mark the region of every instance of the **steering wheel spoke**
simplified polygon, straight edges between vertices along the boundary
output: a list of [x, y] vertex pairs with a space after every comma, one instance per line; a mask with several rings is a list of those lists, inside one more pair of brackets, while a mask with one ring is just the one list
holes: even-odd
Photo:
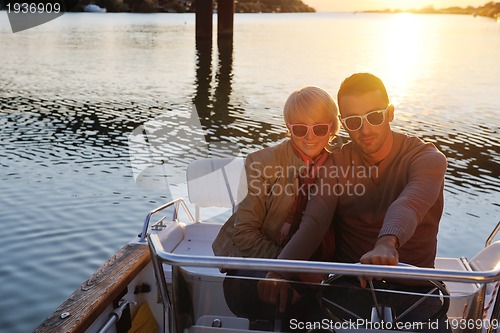
[[[330, 319], [337, 322], [354, 321], [358, 323], [364, 322], [369, 323], [384, 323], [383, 328], [388, 329], [399, 327], [406, 327], [406, 325], [397, 325], [397, 323], [404, 323], [407, 318], [412, 324], [410, 330], [423, 330], [432, 322], [444, 315], [448, 310], [450, 301], [448, 292], [444, 284], [439, 281], [428, 280], [427, 286], [411, 287], [402, 284], [383, 281], [368, 281], [368, 288], [363, 289], [356, 278], [339, 275], [331, 275], [323, 281], [318, 293], [318, 299], [323, 313]], [[435, 303], [436, 310], [421, 316], [420, 314], [422, 307], [428, 308], [428, 303]], [[439, 298], [440, 306], [433, 299]], [[398, 264], [404, 266], [410, 266], [406, 264]], [[417, 317], [419, 322], [414, 322]]]

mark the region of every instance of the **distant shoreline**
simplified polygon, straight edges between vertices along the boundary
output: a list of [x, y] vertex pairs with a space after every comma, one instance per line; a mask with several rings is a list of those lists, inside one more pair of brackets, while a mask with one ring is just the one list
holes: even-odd
[[397, 9], [393, 10], [389, 9], [381, 10], [374, 10], [360, 11], [366, 13], [402, 13], [425, 14], [457, 14], [479, 16], [493, 18], [499, 20], [500, 18], [500, 2], [490, 2], [482, 6], [476, 8], [471, 6], [465, 8], [457, 7], [452, 7], [440, 9], [435, 9], [434, 7], [430, 6], [419, 9], [413, 9], [405, 10]]

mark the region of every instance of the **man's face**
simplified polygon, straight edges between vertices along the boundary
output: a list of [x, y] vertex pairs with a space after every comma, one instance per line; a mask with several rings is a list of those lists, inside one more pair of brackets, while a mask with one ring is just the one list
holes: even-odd
[[343, 124], [344, 128], [348, 133], [351, 139], [369, 162], [374, 163], [380, 162], [389, 153], [392, 146], [392, 137], [389, 123], [393, 120], [394, 110], [393, 106], [388, 106], [380, 91], [374, 91], [359, 95], [353, 95], [342, 97], [340, 105], [341, 118], [345, 118], [353, 116], [364, 116], [371, 112], [379, 110], [388, 110], [383, 113], [383, 122], [378, 126], [370, 124], [365, 117], [362, 121], [362, 126], [357, 130], [350, 130]]

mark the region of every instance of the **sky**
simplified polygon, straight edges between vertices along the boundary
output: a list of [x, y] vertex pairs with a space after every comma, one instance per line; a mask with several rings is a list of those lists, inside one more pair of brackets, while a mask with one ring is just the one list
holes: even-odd
[[319, 12], [338, 11], [353, 11], [372, 10], [395, 9], [416, 9], [426, 7], [431, 5], [435, 8], [445, 8], [457, 6], [460, 7], [465, 7], [469, 6], [478, 7], [490, 2], [492, 0], [410, 0], [303, 0], [303, 2], [314, 8]]

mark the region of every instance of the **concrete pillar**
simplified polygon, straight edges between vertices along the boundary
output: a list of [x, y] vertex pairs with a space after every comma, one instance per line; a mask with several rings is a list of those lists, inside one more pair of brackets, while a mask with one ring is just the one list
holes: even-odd
[[218, 38], [232, 38], [233, 34], [234, 18], [234, 13], [235, 5], [234, 0], [218, 0], [218, 11], [217, 9], [218, 17]]
[[212, 0], [196, 0], [196, 39], [212, 39], [212, 34], [213, 26], [212, 15], [213, 11], [212, 4]]

